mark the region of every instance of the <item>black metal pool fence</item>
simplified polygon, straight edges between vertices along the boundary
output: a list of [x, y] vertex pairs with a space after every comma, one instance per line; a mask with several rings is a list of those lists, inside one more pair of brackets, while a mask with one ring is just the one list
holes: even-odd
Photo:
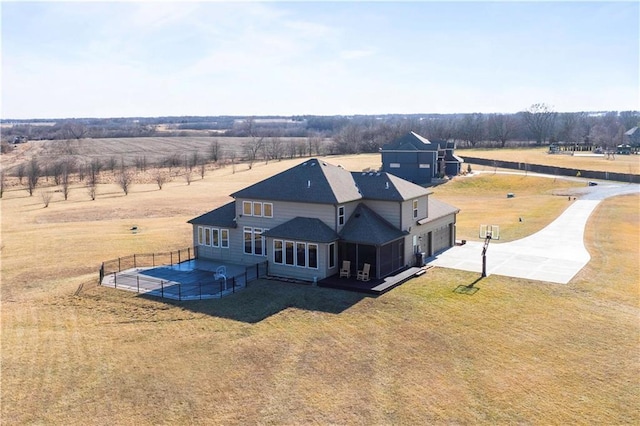
[[169, 266], [192, 260], [197, 259], [197, 248], [193, 247], [189, 247], [184, 249], [179, 249], [175, 251], [140, 254], [135, 254], [102, 262], [99, 273], [100, 284], [106, 275], [131, 269], [138, 268], [162, 266]]
[[224, 279], [212, 280], [209, 272], [203, 272], [207, 277], [201, 278], [191, 276], [187, 282], [182, 282], [178, 279], [173, 280], [158, 273], [166, 269], [170, 269], [176, 271], [193, 269], [188, 263], [194, 263], [197, 258], [197, 249], [192, 247], [169, 252], [144, 254], [136, 254], [103, 262], [100, 268], [100, 285], [141, 293], [150, 294], [154, 296], [176, 300], [193, 300], [217, 298], [234, 293], [239, 289], [246, 287], [247, 283], [268, 275], [267, 261], [257, 264], [244, 267], [242, 272], [228, 276]]

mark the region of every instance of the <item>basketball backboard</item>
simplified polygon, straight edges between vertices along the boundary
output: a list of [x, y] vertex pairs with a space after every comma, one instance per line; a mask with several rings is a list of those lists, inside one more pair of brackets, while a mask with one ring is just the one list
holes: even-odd
[[499, 226], [497, 225], [486, 225], [482, 224], [484, 225], [480, 225], [479, 236], [479, 238], [484, 239], [488, 237], [491, 237], [491, 239], [499, 240], [500, 238]]

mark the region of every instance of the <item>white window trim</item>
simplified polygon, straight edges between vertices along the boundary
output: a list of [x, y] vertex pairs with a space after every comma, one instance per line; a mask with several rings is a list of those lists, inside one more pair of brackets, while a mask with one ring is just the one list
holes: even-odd
[[[202, 226], [197, 226], [197, 245], [202, 246], [217, 248], [229, 248], [229, 230], [226, 228], [222, 228]], [[218, 241], [216, 245], [214, 235], [218, 235]], [[207, 245], [207, 234], [209, 237], [209, 242]], [[224, 234], [226, 237], [222, 238]]]
[[[277, 239], [273, 239], [273, 261], [275, 264], [306, 269], [311, 269], [315, 270], [319, 269], [319, 244], [301, 241], [296, 241]], [[316, 266], [314, 267], [309, 266], [310, 262], [309, 247], [314, 245], [316, 255], [315, 260]], [[298, 265], [298, 245], [304, 245], [304, 265]], [[280, 242], [282, 244], [281, 248], [282, 252], [282, 262], [276, 262], [276, 242]], [[292, 245], [292, 263], [287, 263], [287, 244]]]
[[339, 226], [343, 226], [345, 223], [345, 213], [346, 211], [345, 206], [338, 206], [338, 224]]
[[[253, 205], [251, 201], [243, 201], [243, 208], [242, 213], [247, 216], [252, 216], [253, 214]], [[248, 213], [247, 211], [248, 209]]]
[[[267, 202], [263, 203], [263, 207], [262, 211], [263, 213], [263, 217], [273, 218], [273, 203], [265, 203]], [[269, 206], [270, 213], [268, 216], [266, 213], [266, 206]]]
[[[244, 226], [243, 229], [242, 239], [243, 249], [243, 254], [248, 255], [252, 255], [262, 257], [266, 257], [268, 252], [267, 248], [266, 239], [263, 235], [269, 228], [260, 228], [248, 227]], [[258, 254], [256, 252], [256, 237], [260, 238], [262, 253]], [[250, 252], [247, 251], [247, 246], [246, 233], [250, 233], [251, 237], [250, 239], [251, 243]]]
[[[262, 217], [263, 215], [263, 203], [261, 202], [253, 202], [252, 210], [254, 218], [255, 217]], [[259, 213], [258, 211], [259, 209]]]
[[[336, 267], [336, 245], [335, 243], [331, 243], [327, 245], [328, 252], [327, 250], [327, 256], [329, 269], [332, 269]], [[331, 255], [332, 251], [332, 247], [333, 249], [333, 256]]]

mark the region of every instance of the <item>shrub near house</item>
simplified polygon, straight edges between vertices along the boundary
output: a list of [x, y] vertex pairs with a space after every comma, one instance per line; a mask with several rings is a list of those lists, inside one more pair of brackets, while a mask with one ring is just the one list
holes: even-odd
[[352, 172], [317, 159], [310, 159], [298, 165], [232, 194], [234, 201], [189, 221], [193, 226], [194, 245], [198, 247], [199, 257], [231, 263], [252, 264], [268, 261], [270, 275], [310, 281], [337, 274], [342, 260], [349, 260], [354, 271], [367, 263], [371, 265], [371, 276], [377, 278], [384, 277], [415, 263], [419, 252], [428, 256], [452, 246], [455, 241], [455, 222], [459, 209], [430, 198], [431, 191], [388, 173], [368, 172]]

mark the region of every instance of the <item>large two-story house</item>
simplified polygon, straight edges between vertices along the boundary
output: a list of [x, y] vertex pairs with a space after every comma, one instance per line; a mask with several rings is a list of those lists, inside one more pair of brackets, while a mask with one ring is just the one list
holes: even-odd
[[353, 275], [366, 263], [371, 265], [370, 273], [372, 278], [382, 278], [406, 267], [415, 265], [420, 253], [427, 257], [454, 245], [457, 208], [430, 198], [431, 191], [388, 173], [380, 172], [351, 172], [318, 159], [310, 159], [298, 165], [232, 194], [233, 201], [189, 221], [193, 226], [193, 240], [200, 258], [247, 265], [268, 261], [269, 275], [310, 281], [319, 280], [338, 273], [343, 260], [350, 260]]
[[461, 164], [465, 161], [454, 153], [455, 145], [453, 141], [439, 140], [429, 140], [412, 131], [381, 147], [382, 165], [382, 170], [417, 184], [430, 184], [434, 178], [446, 175], [453, 176], [460, 174]]

